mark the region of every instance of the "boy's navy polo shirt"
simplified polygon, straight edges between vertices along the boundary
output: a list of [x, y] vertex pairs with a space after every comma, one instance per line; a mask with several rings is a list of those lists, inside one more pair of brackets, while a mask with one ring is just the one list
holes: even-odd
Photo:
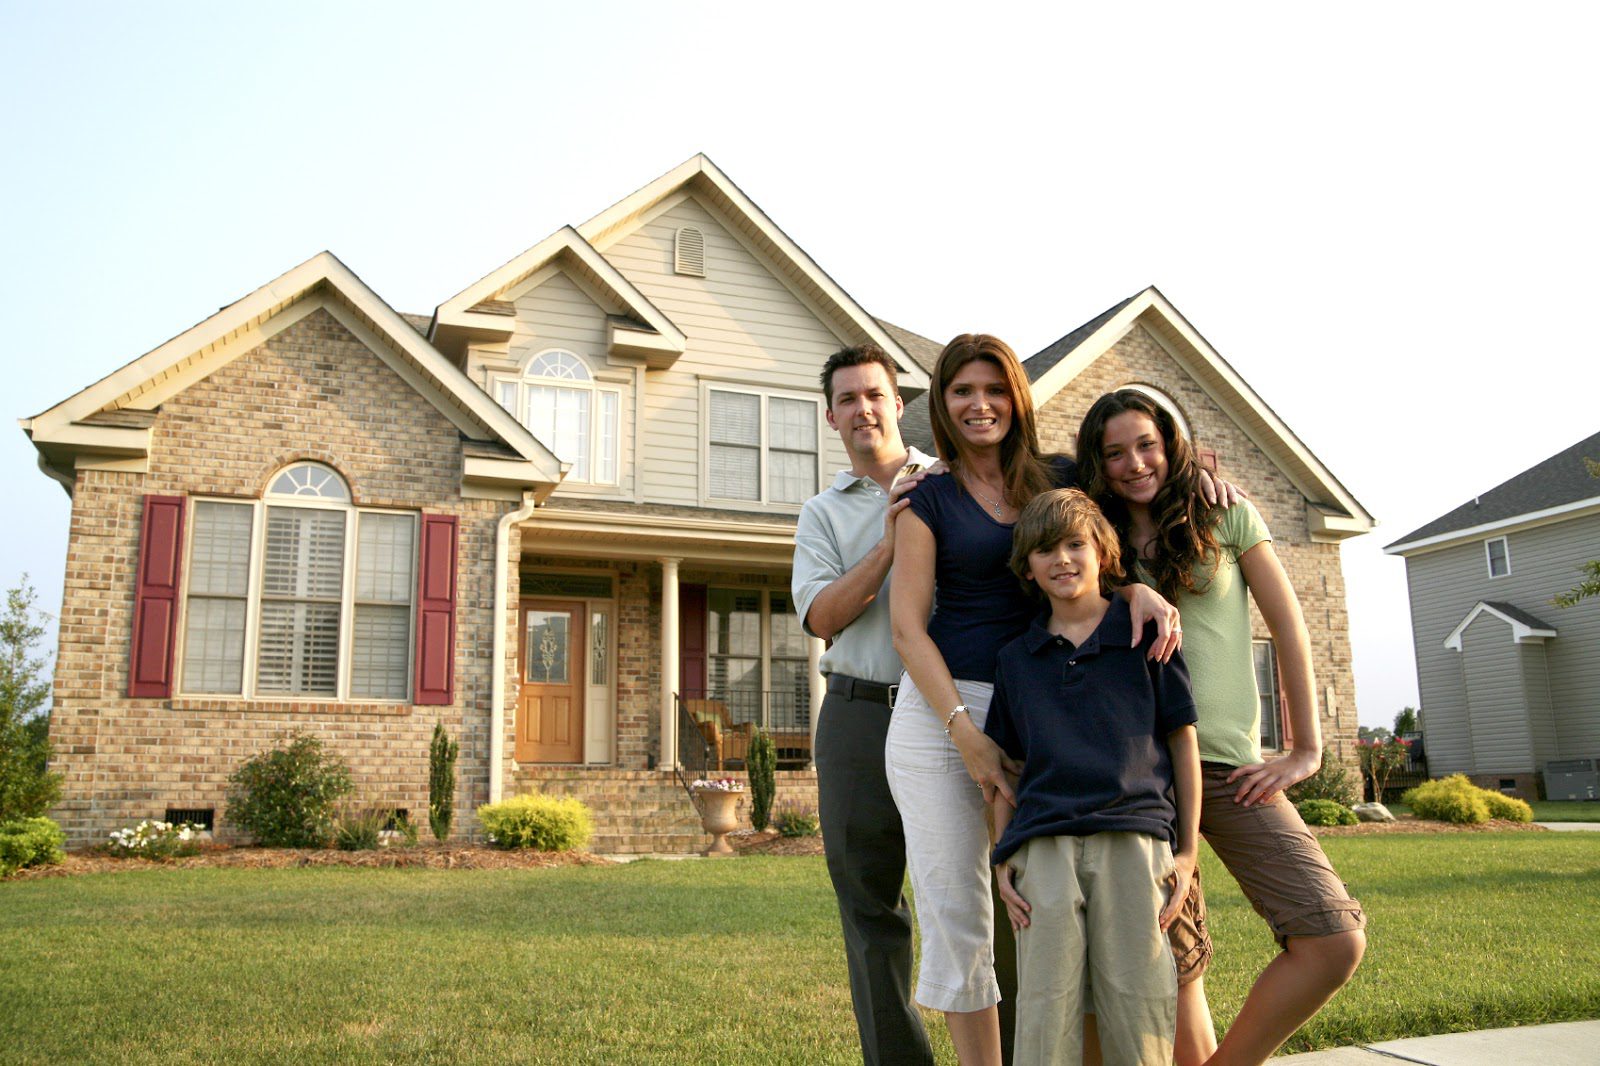
[[1047, 631], [1048, 613], [1037, 617], [1026, 633], [1000, 650], [994, 692], [984, 731], [1024, 767], [1016, 792], [1019, 805], [991, 858], [995, 865], [1008, 859], [1025, 841], [1042, 836], [1081, 835], [1115, 831], [1145, 833], [1175, 843], [1175, 808], [1168, 794], [1173, 780], [1167, 738], [1173, 731], [1197, 721], [1187, 669], [1178, 653], [1165, 665], [1145, 657], [1156, 628], [1151, 622], [1139, 647], [1132, 646], [1132, 624], [1127, 603], [1115, 596], [1096, 630], [1079, 647]]

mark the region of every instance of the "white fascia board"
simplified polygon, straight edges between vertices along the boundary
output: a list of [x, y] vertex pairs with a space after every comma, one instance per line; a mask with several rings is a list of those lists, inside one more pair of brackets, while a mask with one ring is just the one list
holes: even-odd
[[1307, 501], [1308, 526], [1313, 540], [1320, 542], [1336, 542], [1369, 532], [1377, 523], [1345, 515], [1330, 513], [1327, 509]]
[[1538, 643], [1558, 637], [1558, 631], [1553, 629], [1535, 628], [1511, 617], [1491, 606], [1486, 602], [1480, 600], [1443, 642], [1445, 648], [1459, 652], [1463, 650], [1463, 634], [1480, 615], [1487, 613], [1504, 622], [1510, 627], [1514, 644]]
[[556, 483], [570, 469], [571, 463], [561, 462], [558, 476], [554, 480], [536, 464], [525, 460], [477, 456], [465, 456], [463, 462], [463, 481], [470, 484], [503, 488], [532, 489], [540, 499], [553, 491]]
[[698, 154], [577, 227], [580, 234], [588, 241], [599, 242], [612, 230], [649, 209], [651, 205], [697, 179], [706, 182], [731, 209], [756, 229], [775, 255], [793, 265], [832, 306], [834, 310], [895, 359], [903, 385], [924, 390], [930, 387], [928, 375], [882, 327], [790, 238], [704, 154]]
[[54, 426], [43, 432], [39, 420], [34, 420], [30, 434], [36, 446], [47, 444], [68, 448], [75, 452], [92, 453], [104, 456], [142, 456], [148, 454], [152, 430], [148, 427], [120, 427], [72, 424]]
[[687, 347], [687, 338], [679, 328], [612, 265], [571, 225], [562, 228], [439, 306], [434, 314], [437, 325], [497, 331], [509, 335], [514, 325], [514, 317], [471, 311], [480, 302], [495, 297], [565, 254], [570, 255], [590, 273], [628, 313], [660, 333], [667, 345], [681, 354]]
[[1497, 535], [1536, 527], [1600, 512], [1600, 497], [1594, 497], [1526, 513], [1459, 530], [1392, 545], [1383, 549], [1386, 554], [1397, 555], [1423, 554], [1479, 539], [1492, 534]]

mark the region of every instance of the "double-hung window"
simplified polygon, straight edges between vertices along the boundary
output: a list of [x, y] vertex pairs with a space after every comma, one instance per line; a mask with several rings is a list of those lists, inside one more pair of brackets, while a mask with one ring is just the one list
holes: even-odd
[[712, 387], [705, 390], [708, 413], [707, 440], [707, 496], [712, 499], [799, 505], [818, 491], [819, 405], [815, 399]]
[[1280, 683], [1274, 642], [1270, 640], [1255, 640], [1253, 644], [1254, 670], [1260, 708], [1260, 747], [1269, 750], [1277, 750], [1283, 748], [1283, 742]]
[[559, 457], [572, 463], [566, 481], [617, 484], [618, 474], [620, 391], [598, 386], [585, 362], [571, 352], [552, 348], [533, 357], [520, 378], [496, 377], [492, 384], [494, 398]]
[[1488, 576], [1494, 578], [1505, 576], [1510, 573], [1509, 562], [1508, 540], [1504, 537], [1486, 539], [1485, 546]]
[[414, 514], [355, 508], [345, 482], [330, 468], [303, 461], [284, 469], [272, 481], [263, 501], [198, 500], [194, 503], [184, 627], [181, 685], [186, 694], [404, 701], [410, 697], [417, 524]]

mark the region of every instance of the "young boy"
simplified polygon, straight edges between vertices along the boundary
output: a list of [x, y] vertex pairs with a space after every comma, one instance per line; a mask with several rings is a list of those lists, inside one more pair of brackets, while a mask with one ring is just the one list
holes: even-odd
[[1022, 765], [1015, 809], [999, 795], [992, 800], [997, 842], [992, 859], [1018, 943], [1017, 1064], [1082, 1062], [1083, 1020], [1090, 986], [1106, 1063], [1171, 1064], [1178, 978], [1164, 931], [1178, 914], [1197, 860], [1200, 768], [1189, 679], [1180, 654], [1164, 665], [1147, 659], [1134, 639], [1127, 603], [1106, 593], [1122, 575], [1118, 537], [1096, 505], [1078, 489], [1042, 493], [1023, 510], [1016, 526], [1010, 564], [1021, 580], [1047, 602], [1050, 610], [998, 655], [994, 697], [984, 731]]

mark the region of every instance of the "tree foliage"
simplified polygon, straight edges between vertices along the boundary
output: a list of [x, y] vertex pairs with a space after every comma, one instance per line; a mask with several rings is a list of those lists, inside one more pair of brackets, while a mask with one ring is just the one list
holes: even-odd
[[764, 731], [758, 729], [749, 746], [746, 762], [751, 792], [751, 813], [752, 827], [759, 831], [766, 830], [776, 790], [776, 748], [772, 737]]
[[[1585, 598], [1592, 596], [1600, 596], [1600, 558], [1583, 564], [1581, 571], [1586, 577], [1570, 591], [1556, 595], [1554, 601], [1557, 606], [1565, 608], [1574, 606]], [[1584, 461], [1591, 477], [1600, 478], [1600, 462], [1586, 458]]]
[[430, 747], [429, 778], [429, 819], [431, 830], [438, 841], [443, 842], [448, 838], [452, 827], [456, 784], [456, 765], [460, 744], [450, 738], [441, 721], [437, 721]]
[[43, 815], [60, 797], [60, 775], [49, 772], [48, 714], [42, 712], [49, 698], [50, 680], [46, 659], [36, 653], [36, 646], [45, 633], [34, 606], [35, 594], [24, 575], [17, 587], [7, 590], [0, 618], [0, 823]]

